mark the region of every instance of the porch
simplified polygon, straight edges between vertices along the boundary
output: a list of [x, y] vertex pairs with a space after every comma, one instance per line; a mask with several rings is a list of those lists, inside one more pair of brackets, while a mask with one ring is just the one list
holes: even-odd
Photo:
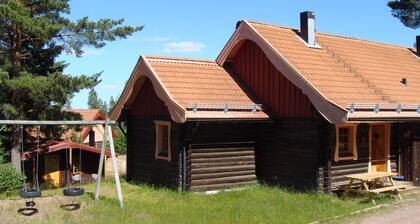
[[339, 190], [342, 185], [348, 184], [349, 180], [344, 176], [353, 174], [379, 172], [389, 172], [398, 173], [394, 179], [399, 184], [407, 185], [406, 189], [413, 189], [415, 184], [420, 181], [420, 123], [416, 122], [392, 123], [390, 122], [384, 123], [367, 123], [334, 125], [328, 132], [328, 136], [326, 162], [319, 168], [319, 187], [321, 191], [332, 191]]

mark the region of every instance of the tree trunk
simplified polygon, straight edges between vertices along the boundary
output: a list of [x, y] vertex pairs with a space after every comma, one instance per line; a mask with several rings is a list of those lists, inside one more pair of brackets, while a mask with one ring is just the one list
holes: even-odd
[[19, 28], [15, 23], [13, 26], [13, 33], [12, 37], [13, 37], [12, 49], [12, 53], [11, 57], [12, 65], [11, 78], [16, 77], [17, 77], [21, 70], [21, 55], [20, 51], [21, 43], [21, 32]]
[[11, 162], [13, 166], [20, 175], [22, 173], [21, 164], [21, 141], [22, 141], [19, 128], [15, 128], [12, 135], [11, 154]]

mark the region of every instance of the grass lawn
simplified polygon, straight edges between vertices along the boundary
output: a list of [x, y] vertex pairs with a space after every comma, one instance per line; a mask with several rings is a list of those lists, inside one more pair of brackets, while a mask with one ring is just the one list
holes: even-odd
[[[98, 223], [209, 223], [307, 223], [312, 221], [325, 219], [339, 215], [347, 214], [353, 211], [372, 206], [372, 203], [363, 203], [361, 198], [355, 198], [343, 200], [333, 195], [293, 192], [275, 187], [256, 185], [248, 189], [237, 191], [223, 192], [213, 195], [203, 195], [190, 193], [184, 194], [165, 189], [157, 189], [144, 185], [135, 185], [124, 182], [122, 184], [125, 205], [124, 209], [119, 209], [113, 182], [102, 182], [101, 200], [97, 203], [92, 200], [95, 184], [89, 184], [85, 186], [87, 193], [83, 196], [75, 199], [63, 197], [60, 189], [44, 191], [43, 195], [55, 195], [35, 199], [38, 205], [39, 213], [29, 217], [18, 215], [16, 211], [19, 207], [23, 207], [24, 202], [20, 199], [6, 199], [0, 200], [0, 216], [4, 223], [75, 223], [79, 224]], [[82, 202], [82, 208], [76, 211], [66, 211], [58, 207], [70, 200], [76, 200]]]

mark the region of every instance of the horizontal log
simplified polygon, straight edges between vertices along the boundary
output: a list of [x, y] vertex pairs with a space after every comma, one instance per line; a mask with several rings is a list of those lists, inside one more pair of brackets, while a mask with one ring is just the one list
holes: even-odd
[[235, 171], [229, 172], [213, 173], [195, 174], [191, 174], [191, 180], [207, 179], [224, 177], [237, 176], [251, 175], [255, 175], [255, 170], [245, 170], [243, 171]]
[[223, 152], [205, 153], [195, 153], [191, 154], [191, 159], [200, 158], [207, 158], [224, 157], [228, 157], [233, 156], [231, 157], [238, 156], [245, 156], [254, 155], [255, 153], [254, 151], [250, 150], [251, 151], [246, 151], [228, 152]]
[[366, 162], [361, 163], [363, 162], [359, 163], [346, 165], [332, 165], [331, 167], [331, 171], [338, 170], [347, 169], [351, 169], [363, 167], [367, 167], [368, 165], [368, 163]]
[[244, 166], [239, 166], [221, 167], [204, 168], [192, 169], [191, 172], [192, 174], [196, 174], [213, 173], [228, 172], [235, 171], [254, 170], [255, 170], [255, 165], [242, 165]]
[[190, 150], [192, 153], [202, 153], [219, 152], [223, 152], [240, 151], [252, 151], [256, 149], [253, 147], [234, 147], [230, 148], [230, 147], [228, 148], [208, 148], [194, 149], [194, 148]]
[[217, 162], [225, 162], [242, 161], [246, 161], [255, 160], [255, 156], [251, 155], [252, 156], [243, 156], [227, 157], [209, 158], [196, 158], [189, 160], [192, 161], [194, 163], [200, 163]]
[[347, 175], [351, 174], [364, 173], [368, 172], [368, 168], [367, 166], [365, 167], [360, 167], [356, 168], [348, 169], [337, 170], [331, 171], [331, 176], [340, 176]]
[[199, 163], [194, 163], [194, 161], [192, 162], [191, 167], [193, 169], [202, 168], [219, 167], [228, 167], [233, 166], [250, 165], [254, 165], [256, 161], [252, 160], [248, 160], [250, 161], [245, 161], [227, 162], [221, 162]]
[[190, 189], [192, 191], [200, 192], [201, 191], [205, 191], [216, 190], [234, 188], [242, 187], [244, 186], [255, 183], [255, 181], [245, 181], [247, 182], [235, 183], [227, 183], [221, 184], [207, 185], [195, 186], [191, 186]]
[[191, 186], [211, 185], [216, 184], [235, 183], [239, 183], [249, 181], [254, 181], [256, 180], [256, 176], [254, 175], [247, 175], [243, 176], [240, 176], [226, 177], [207, 179], [195, 180], [191, 181]]

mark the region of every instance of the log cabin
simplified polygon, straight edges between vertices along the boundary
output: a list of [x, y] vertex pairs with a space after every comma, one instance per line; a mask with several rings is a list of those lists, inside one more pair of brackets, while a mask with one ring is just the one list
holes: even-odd
[[417, 37], [417, 49], [398, 46], [319, 32], [315, 28], [315, 13], [303, 11], [300, 15], [300, 29], [246, 20], [239, 21], [233, 34], [215, 61], [198, 59], [149, 56], [140, 57], [116, 105], [110, 113], [111, 119], [127, 124], [128, 145], [127, 156], [127, 180], [135, 182], [142, 182], [190, 191], [205, 191], [244, 186], [256, 181], [299, 189], [329, 192], [335, 190], [346, 181], [343, 175], [356, 173], [386, 171], [398, 172], [401, 179], [419, 182], [420, 171], [420, 36]]

